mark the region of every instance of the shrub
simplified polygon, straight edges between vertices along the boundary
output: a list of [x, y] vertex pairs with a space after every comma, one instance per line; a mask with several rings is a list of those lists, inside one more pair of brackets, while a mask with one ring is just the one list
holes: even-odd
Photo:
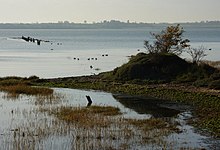
[[155, 40], [153, 44], [150, 44], [149, 41], [144, 41], [144, 48], [150, 53], [170, 53], [174, 54], [179, 55], [183, 52], [184, 49], [190, 46], [188, 43], [191, 42], [187, 39], [182, 39], [182, 35], [184, 31], [182, 27], [178, 24], [175, 26], [169, 26], [165, 29], [167, 30], [162, 30], [159, 34], [153, 33], [150, 34], [155, 38]]

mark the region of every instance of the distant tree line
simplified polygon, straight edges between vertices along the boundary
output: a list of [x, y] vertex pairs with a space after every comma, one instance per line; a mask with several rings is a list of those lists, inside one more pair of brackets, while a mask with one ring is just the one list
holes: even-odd
[[[88, 29], [107, 28], [119, 29], [124, 28], [135, 28], [140, 27], [140, 28], [152, 26], [157, 27], [157, 26], [162, 27], [170, 26], [172, 24], [166, 23], [154, 23], [132, 22], [128, 20], [125, 22], [120, 21], [116, 20], [109, 20], [111, 21], [106, 20], [99, 22], [88, 23], [86, 20], [82, 23], [77, 23], [66, 21], [59, 21], [56, 23], [0, 23], [0, 29]], [[202, 26], [219, 27], [220, 25], [220, 21], [203, 21], [203, 22], [183, 23], [180, 24], [183, 26], [194, 26], [198, 27]]]

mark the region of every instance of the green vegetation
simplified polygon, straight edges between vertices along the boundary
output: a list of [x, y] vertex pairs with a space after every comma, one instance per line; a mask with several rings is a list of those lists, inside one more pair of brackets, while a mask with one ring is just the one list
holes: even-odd
[[149, 41], [144, 41], [144, 46], [149, 53], [151, 54], [168, 53], [172, 54], [179, 55], [183, 52], [183, 50], [191, 46], [187, 43], [191, 42], [187, 39], [182, 39], [182, 36], [184, 31], [182, 27], [178, 24], [175, 26], [169, 26], [165, 29], [167, 30], [162, 30], [159, 34], [153, 33], [150, 34], [155, 38], [155, 40], [153, 44], [150, 44]]

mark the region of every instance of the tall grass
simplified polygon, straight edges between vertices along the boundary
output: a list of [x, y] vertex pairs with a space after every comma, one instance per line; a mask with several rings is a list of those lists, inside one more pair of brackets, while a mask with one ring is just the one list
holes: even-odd
[[83, 107], [71, 107], [63, 106], [58, 108], [52, 109], [46, 109], [42, 112], [48, 112], [49, 114], [54, 116], [58, 119], [57, 122], [61, 122], [66, 123], [66, 127], [62, 128], [68, 130], [65, 134], [72, 135], [72, 141], [73, 149], [132, 149], [134, 145], [138, 145], [141, 147], [145, 147], [146, 144], [165, 148], [166, 142], [163, 137], [173, 132], [176, 132], [176, 128], [163, 120], [159, 119], [149, 119], [145, 120], [131, 119], [126, 119], [122, 117], [119, 109], [114, 107], [99, 106]]

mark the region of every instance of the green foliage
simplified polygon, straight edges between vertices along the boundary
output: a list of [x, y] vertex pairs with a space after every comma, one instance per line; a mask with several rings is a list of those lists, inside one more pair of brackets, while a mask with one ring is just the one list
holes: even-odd
[[147, 49], [149, 53], [170, 53], [174, 54], [179, 55], [183, 52], [184, 49], [190, 46], [188, 43], [191, 42], [187, 39], [182, 39], [182, 35], [184, 31], [182, 27], [178, 24], [175, 26], [169, 26], [165, 29], [167, 30], [162, 30], [161, 33], [157, 34], [155, 33], [151, 33], [151, 34], [155, 40], [153, 44], [150, 44], [149, 41], [144, 41], [144, 45], [145, 49]]

